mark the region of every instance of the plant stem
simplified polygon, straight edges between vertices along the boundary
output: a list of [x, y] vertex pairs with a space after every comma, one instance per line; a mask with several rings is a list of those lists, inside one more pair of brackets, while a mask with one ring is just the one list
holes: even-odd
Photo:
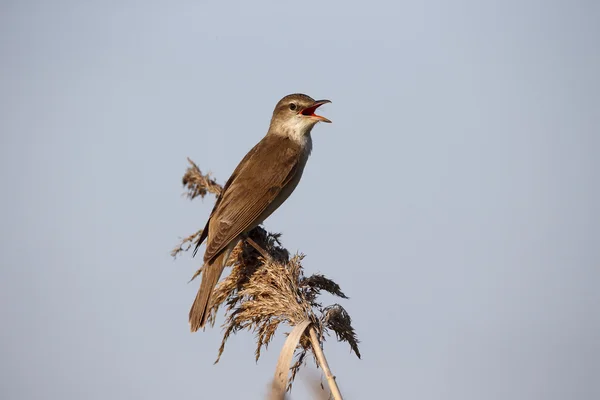
[[314, 353], [320, 366], [324, 372], [328, 382], [332, 395], [335, 400], [343, 400], [343, 399], [333, 375], [330, 369], [324, 354], [321, 348], [320, 343], [315, 330], [314, 327], [310, 327], [310, 338]]

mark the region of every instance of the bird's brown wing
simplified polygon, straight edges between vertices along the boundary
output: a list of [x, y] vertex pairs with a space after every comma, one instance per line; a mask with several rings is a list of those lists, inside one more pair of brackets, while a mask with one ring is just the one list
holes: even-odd
[[268, 135], [259, 142], [247, 157], [240, 164], [224, 191], [209, 220], [209, 239], [204, 257], [205, 262], [210, 262], [222, 252], [229, 244], [233, 240], [252, 226], [263, 212], [273, 201], [296, 174], [302, 150], [300, 146], [287, 138], [274, 135]]
[[247, 160], [253, 156], [259, 146], [263, 142], [261, 141], [250, 150], [244, 157], [240, 162], [232, 174], [227, 181], [221, 193], [217, 198], [217, 199], [205, 226], [199, 238], [196, 242], [196, 245], [192, 256], [195, 256], [199, 248], [208, 235], [210, 222], [215, 212], [219, 207], [220, 203], [228, 189], [232, 183], [246, 164]]

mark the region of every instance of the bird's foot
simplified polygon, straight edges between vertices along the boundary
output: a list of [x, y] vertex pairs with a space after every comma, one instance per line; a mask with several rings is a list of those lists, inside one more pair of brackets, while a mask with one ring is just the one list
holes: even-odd
[[265, 260], [266, 261], [273, 261], [273, 257], [265, 250], [259, 245], [251, 238], [247, 235], [245, 235], [244, 240], [256, 250], [260, 253]]

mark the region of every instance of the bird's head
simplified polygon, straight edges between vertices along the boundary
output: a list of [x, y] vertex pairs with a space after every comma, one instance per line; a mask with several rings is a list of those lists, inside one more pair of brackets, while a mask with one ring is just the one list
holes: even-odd
[[303, 94], [291, 94], [281, 99], [277, 104], [274, 110], [269, 131], [273, 133], [284, 134], [296, 137], [301, 137], [309, 134], [316, 123], [321, 122], [331, 123], [330, 120], [315, 113], [316, 109], [322, 105], [328, 103], [332, 102], [328, 100], [315, 100], [308, 96]]

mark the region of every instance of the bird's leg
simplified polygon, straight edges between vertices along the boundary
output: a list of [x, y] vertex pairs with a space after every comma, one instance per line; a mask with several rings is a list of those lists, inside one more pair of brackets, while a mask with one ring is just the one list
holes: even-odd
[[273, 259], [265, 250], [252, 239], [250, 237], [247, 233], [245, 236], [244, 234], [244, 240], [260, 253], [266, 261], [267, 260], [272, 261]]

